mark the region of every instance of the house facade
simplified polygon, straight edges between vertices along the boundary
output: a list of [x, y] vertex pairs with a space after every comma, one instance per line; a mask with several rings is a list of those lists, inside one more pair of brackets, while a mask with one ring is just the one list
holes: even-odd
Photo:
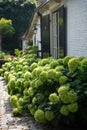
[[[42, 55], [47, 53], [48, 55], [52, 55], [53, 57], [58, 58], [63, 57], [67, 55], [73, 55], [78, 57], [81, 56], [87, 56], [87, 0], [43, 0], [40, 4], [35, 10], [28, 32], [26, 36], [29, 40], [31, 39], [36, 42], [32, 42], [38, 46], [38, 52], [41, 57]], [[34, 30], [31, 29], [33, 28], [35, 27], [37, 28], [37, 32], [35, 35]]]

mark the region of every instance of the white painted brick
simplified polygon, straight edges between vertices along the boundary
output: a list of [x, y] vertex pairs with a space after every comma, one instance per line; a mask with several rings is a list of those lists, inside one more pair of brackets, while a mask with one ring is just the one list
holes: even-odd
[[83, 56], [87, 56], [87, 0], [64, 0], [66, 1], [67, 13], [67, 55]]

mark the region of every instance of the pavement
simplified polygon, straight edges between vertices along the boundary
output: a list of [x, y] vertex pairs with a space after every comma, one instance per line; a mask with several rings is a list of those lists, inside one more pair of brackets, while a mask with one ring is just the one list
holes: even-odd
[[16, 117], [12, 115], [12, 106], [10, 104], [9, 99], [10, 95], [9, 97], [6, 87], [6, 83], [5, 81], [1, 76], [0, 79], [0, 130], [44, 130], [43, 126], [41, 124], [37, 124], [32, 116], [27, 113], [22, 116], [20, 116]]

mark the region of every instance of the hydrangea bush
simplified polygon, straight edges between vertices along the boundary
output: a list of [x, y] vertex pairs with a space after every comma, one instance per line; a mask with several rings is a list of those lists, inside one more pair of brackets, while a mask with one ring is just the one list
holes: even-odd
[[86, 125], [87, 119], [87, 59], [86, 57], [82, 57], [68, 56], [62, 59], [54, 59], [53, 57], [49, 57], [45, 59], [39, 59], [35, 54], [31, 54], [32, 51], [27, 50], [27, 52], [22, 54], [18, 57], [16, 57], [13, 59], [9, 59], [9, 62], [5, 63], [0, 70], [0, 73], [4, 78], [7, 82], [7, 89], [10, 96], [10, 102], [13, 107], [14, 108], [12, 113], [15, 115], [22, 114], [27, 111], [33, 116], [34, 116], [35, 120], [40, 123], [45, 123], [49, 122], [54, 125], [58, 124], [62, 124], [60, 123], [70, 126], [77, 126], [82, 125], [82, 126]]

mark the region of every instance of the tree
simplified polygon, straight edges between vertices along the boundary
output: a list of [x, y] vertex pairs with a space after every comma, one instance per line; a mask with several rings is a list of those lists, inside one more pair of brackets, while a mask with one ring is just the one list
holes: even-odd
[[8, 36], [9, 35], [10, 36], [14, 34], [15, 30], [13, 26], [12, 25], [12, 20], [8, 20], [4, 18], [1, 18], [0, 21], [0, 52], [2, 48], [1, 49], [2, 43], [2, 37], [4, 36]]
[[2, 2], [0, 2], [0, 18], [4, 17], [6, 19], [11, 19], [14, 27], [15, 29], [15, 34], [11, 37], [4, 37], [2, 41], [3, 44], [2, 45], [3, 50], [6, 51], [14, 51], [14, 49], [19, 48], [17, 49], [21, 49], [22, 45], [21, 47], [21, 41], [20, 37], [24, 34], [27, 29], [29, 25], [29, 23], [33, 14], [34, 10], [36, 7], [36, 5], [34, 4], [30, 4], [32, 3], [28, 1], [30, 0], [2, 0]]

